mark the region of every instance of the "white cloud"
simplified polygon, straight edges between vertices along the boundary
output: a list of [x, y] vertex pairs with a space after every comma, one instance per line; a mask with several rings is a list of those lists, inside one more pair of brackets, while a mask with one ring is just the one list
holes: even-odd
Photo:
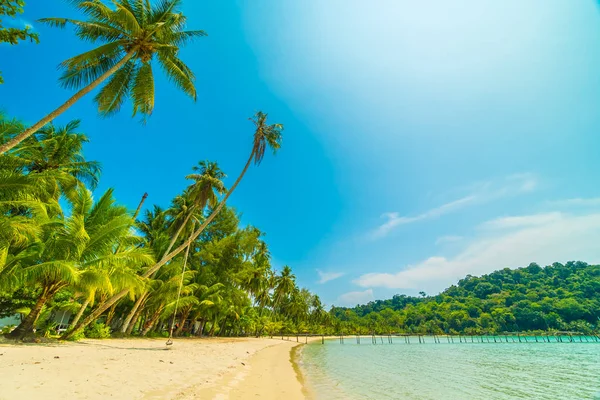
[[342, 272], [324, 272], [320, 270], [317, 269], [317, 272], [320, 278], [318, 282], [319, 284], [323, 284], [330, 281], [337, 279], [343, 276], [345, 274]]
[[468, 274], [477, 275], [488, 273], [501, 268], [525, 266], [532, 262], [536, 262], [542, 265], [573, 260], [592, 262], [600, 262], [600, 213], [591, 213], [584, 215], [572, 215], [552, 213], [499, 219], [483, 224], [494, 227], [508, 227], [513, 229], [481, 231], [481, 236], [467, 244], [459, 254], [452, 257], [434, 256], [395, 273], [371, 273], [363, 275], [353, 282], [364, 287], [382, 287], [400, 289], [416, 289], [434, 293], [442, 290]]
[[374, 300], [373, 289], [368, 289], [364, 291], [358, 291], [350, 292], [340, 295], [335, 303], [338, 306], [355, 306], [358, 304], [364, 304], [370, 301]]
[[438, 238], [435, 243], [437, 245], [457, 242], [462, 240], [463, 238], [462, 236], [452, 235], [446, 235], [448, 236], [443, 236]]
[[519, 228], [523, 227], [544, 225], [558, 220], [562, 218], [562, 214], [559, 212], [552, 212], [548, 213], [520, 216], [512, 216], [502, 217], [486, 222], [480, 226], [480, 228], [487, 229], [502, 229]]
[[370, 237], [373, 239], [381, 238], [387, 236], [392, 230], [398, 226], [422, 220], [437, 218], [467, 207], [467, 206], [489, 202], [497, 199], [521, 194], [531, 192], [539, 185], [534, 175], [527, 173], [519, 174], [511, 175], [499, 181], [490, 181], [478, 183], [473, 185], [469, 188], [470, 194], [427, 211], [418, 215], [410, 217], [402, 216], [397, 212], [391, 212], [385, 213], [381, 216], [387, 220], [384, 223], [371, 232]]

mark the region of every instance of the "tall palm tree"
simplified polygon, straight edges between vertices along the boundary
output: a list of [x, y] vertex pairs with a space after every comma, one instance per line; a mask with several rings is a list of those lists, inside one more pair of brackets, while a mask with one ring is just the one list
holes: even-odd
[[[195, 182], [187, 188], [185, 195], [177, 198], [182, 204], [180, 216], [184, 216], [183, 221], [179, 222], [179, 218], [175, 218], [174, 224], [177, 228], [174, 233], [167, 249], [165, 253], [169, 253], [183, 231], [187, 226], [194, 213], [202, 212], [207, 206], [213, 208], [218, 204], [218, 197], [227, 191], [222, 181], [227, 176], [219, 169], [217, 162], [208, 161], [200, 161], [198, 166], [195, 166], [191, 169], [195, 172], [185, 177]], [[185, 204], [187, 199], [191, 200], [191, 206]]]
[[[221, 210], [244, 176], [252, 162], [259, 166], [263, 159], [266, 148], [270, 147], [275, 154], [281, 145], [283, 125], [279, 124], [267, 124], [267, 114], [259, 111], [250, 119], [253, 123], [255, 127], [253, 139], [253, 144], [250, 156], [238, 178], [227, 192], [221, 202], [213, 209], [212, 213], [208, 216], [194, 233], [183, 243], [169, 253], [163, 256], [161, 260], [148, 269], [142, 276], [148, 278], [174, 257], [180, 253], [201, 234]], [[98, 308], [71, 330], [65, 333], [62, 338], [69, 339], [77, 332], [99, 317], [106, 309], [126, 295], [128, 291], [122, 291], [105, 302], [102, 307]]]
[[280, 149], [281, 145], [283, 124], [267, 124], [267, 115], [259, 110], [251, 120], [255, 126], [252, 150], [248, 159], [241, 173], [226, 194], [223, 199], [206, 219], [190, 237], [188, 240], [166, 255], [156, 264], [147, 271], [148, 276], [182, 251], [204, 231], [208, 225], [222, 209], [233, 192], [239, 184], [253, 161], [258, 166], [263, 160], [265, 151], [267, 147], [271, 148], [274, 154]]
[[295, 282], [295, 276], [292, 272], [291, 268], [288, 265], [284, 266], [280, 275], [275, 277], [274, 302], [274, 308], [279, 307], [285, 298], [293, 293], [296, 287]]
[[171, 82], [195, 100], [196, 96], [193, 71], [178, 57], [180, 48], [196, 38], [207, 35], [202, 31], [185, 31], [186, 18], [179, 10], [182, 0], [162, 0], [153, 4], [146, 0], [112, 0], [112, 8], [100, 0], [73, 0], [72, 4], [86, 16], [88, 20], [79, 20], [63, 18], [46, 18], [39, 21], [54, 27], [62, 28], [73, 24], [77, 37], [100, 46], [61, 62], [60, 67], [64, 71], [60, 79], [62, 85], [69, 89], [79, 89], [75, 94], [59, 107], [30, 127], [0, 145], [0, 155], [6, 152], [50, 122], [68, 109], [80, 99], [100, 85], [106, 83], [94, 98], [101, 116], [108, 116], [118, 112], [126, 99], [130, 97], [133, 104], [133, 114], [140, 113], [145, 120], [152, 112], [154, 107], [154, 84], [153, 61], [157, 61]]

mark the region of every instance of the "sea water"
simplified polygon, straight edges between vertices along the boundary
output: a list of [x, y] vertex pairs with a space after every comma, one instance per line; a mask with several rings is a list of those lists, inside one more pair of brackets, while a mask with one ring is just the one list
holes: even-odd
[[408, 345], [403, 337], [394, 337], [391, 345], [385, 336], [373, 345], [371, 337], [363, 337], [359, 345], [354, 337], [346, 337], [343, 345], [336, 340], [330, 340], [309, 344], [302, 349], [299, 359], [300, 366], [309, 389], [317, 399], [356, 399], [455, 400], [482, 399], [489, 400], [532, 399], [565, 400], [600, 399], [600, 342], [574, 342], [548, 343], [539, 338], [539, 342], [519, 343], [479, 343], [463, 342], [447, 343], [444, 337], [440, 343], [434, 343], [432, 338], [427, 338], [425, 344], [419, 344], [417, 336]]

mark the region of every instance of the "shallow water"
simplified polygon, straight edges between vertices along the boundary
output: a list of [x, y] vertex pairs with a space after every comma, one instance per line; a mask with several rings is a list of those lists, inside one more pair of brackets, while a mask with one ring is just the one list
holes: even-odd
[[455, 399], [460, 400], [477, 399], [496, 400], [519, 399], [600, 399], [600, 342], [581, 342], [545, 343], [539, 337], [539, 343], [470, 343], [447, 343], [446, 339], [434, 344], [432, 338], [427, 338], [426, 344], [419, 344], [417, 337], [411, 338], [411, 344], [406, 344], [404, 338], [393, 338], [393, 344], [389, 344], [387, 336], [373, 345], [370, 337], [363, 337], [359, 346], [354, 338], [346, 338], [344, 345], [335, 340], [329, 340], [323, 345], [319, 342], [304, 347], [300, 359], [300, 365], [309, 386], [318, 399], [389, 399], [422, 400]]

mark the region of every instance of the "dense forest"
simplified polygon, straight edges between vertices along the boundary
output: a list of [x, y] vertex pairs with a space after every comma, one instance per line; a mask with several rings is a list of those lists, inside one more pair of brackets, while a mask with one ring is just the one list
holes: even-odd
[[[173, 335], [258, 335], [282, 331], [295, 332], [319, 331], [329, 317], [317, 296], [297, 286], [291, 269], [286, 265], [277, 273], [271, 265], [269, 250], [261, 231], [253, 226], [241, 226], [236, 210], [225, 205], [225, 201], [235, 188], [226, 189], [223, 182], [225, 175], [214, 161], [200, 161], [186, 178], [191, 184], [165, 208], [154, 206], [138, 214], [142, 205], [135, 212], [115, 203], [112, 189], [94, 196], [92, 192], [100, 178], [100, 164], [85, 158], [83, 148], [88, 139], [80, 130], [78, 121], [73, 121], [63, 127], [48, 126], [26, 139], [0, 160], [0, 317], [21, 315], [19, 326], [4, 328], [11, 338], [24, 338], [36, 332], [51, 336], [66, 328], [63, 338], [106, 337], [110, 334], [165, 335], [174, 327]], [[255, 149], [267, 146], [279, 148], [282, 126], [275, 124], [267, 125], [265, 114], [258, 113], [253, 120], [255, 129], [250, 159], [236, 182], [241, 180], [251, 161], [258, 161], [264, 156]], [[19, 121], [0, 116], [0, 141], [23, 128]]]
[[596, 329], [600, 316], [600, 265], [587, 265], [583, 262], [569, 262], [564, 265], [557, 263], [542, 268], [534, 262], [525, 268], [512, 269], [506, 268], [480, 277], [468, 276], [438, 295], [416, 297], [397, 295], [387, 300], [379, 300], [351, 308], [338, 307], [331, 310], [337, 330], [347, 333], [372, 333], [404, 332], [427, 334], [473, 334], [545, 330], [566, 330], [590, 333]]

